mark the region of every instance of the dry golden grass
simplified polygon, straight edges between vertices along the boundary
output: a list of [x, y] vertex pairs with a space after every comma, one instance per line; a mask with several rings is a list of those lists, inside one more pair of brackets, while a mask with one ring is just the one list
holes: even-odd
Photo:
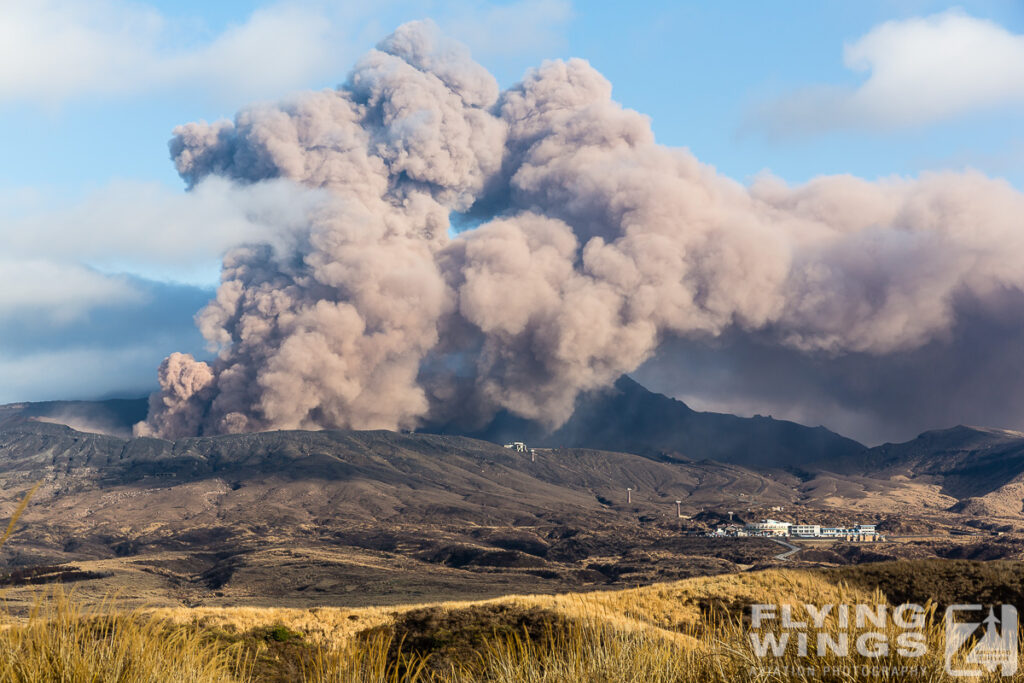
[[[762, 572], [699, 578], [626, 590], [583, 594], [510, 596], [486, 601], [436, 603], [428, 607], [457, 612], [481, 605], [511, 605], [552, 610], [568, 618], [565, 625], [538, 638], [516, 635], [492, 638], [474, 659], [438, 671], [413, 651], [401, 663], [387, 657], [390, 642], [385, 631], [370, 640], [353, 638], [355, 633], [373, 625], [387, 624], [395, 614], [428, 606], [412, 605], [396, 608], [294, 610], [252, 609], [159, 610], [158, 615], [176, 623], [192, 623], [242, 632], [279, 623], [313, 635], [313, 656], [303, 669], [304, 681], [469, 683], [473, 681], [547, 683], [642, 681], [656, 683], [731, 683], [735, 681], [948, 681], [943, 662], [944, 633], [941, 619], [931, 619], [925, 631], [928, 647], [926, 655], [912, 660], [892, 652], [876, 659], [858, 655], [851, 644], [851, 656], [800, 657], [791, 647], [783, 658], [757, 658], [749, 647], [749, 626], [741, 620], [739, 606], [751, 603], [832, 604], [885, 604], [884, 595], [828, 581], [815, 574], [797, 570], [771, 570]], [[1020, 675], [1005, 679], [997, 672], [973, 680], [988, 681], [1024, 680]], [[890, 623], [883, 629], [894, 644], [899, 631]], [[825, 630], [836, 639], [843, 630], [834, 621]], [[848, 632], [852, 644], [863, 629]], [[800, 607], [796, 607], [794, 618], [807, 618]], [[914, 675], [907, 675], [907, 666], [915, 667]]]
[[[355, 634], [374, 626], [387, 626], [397, 614], [424, 607], [337, 609], [158, 609], [103, 618], [104, 610], [84, 615], [58, 593], [45, 608], [28, 621], [0, 632], [0, 681], [196, 681], [225, 682], [290, 681], [362, 683], [469, 683], [473, 681], [547, 683], [642, 681], [656, 683], [730, 683], [734, 681], [951, 681], [943, 672], [943, 630], [941, 619], [932, 619], [925, 631], [929, 647], [926, 656], [911, 661], [894, 653], [878, 658], [852, 656], [800, 657], [791, 647], [781, 659], [755, 657], [749, 645], [749, 629], [739, 616], [747, 603], [874, 604], [886, 602], [881, 594], [835, 584], [803, 570], [773, 570], [745, 574], [700, 578], [619, 591], [582, 594], [513, 596], [485, 601], [437, 603], [426, 607], [454, 612], [487, 605], [504, 605], [551, 610], [567, 618], [564, 624], [546, 631], [542, 638], [509, 633], [488, 639], [473, 658], [446, 664], [447, 669], [431, 666], [430, 656], [410, 649], [396, 659], [393, 638], [386, 628], [357, 638]], [[255, 634], [277, 625], [305, 634], [290, 652], [297, 657], [289, 673], [269, 675], [252, 666], [266, 648]], [[836, 637], [842, 630], [832, 621], [825, 631]], [[894, 643], [898, 631], [890, 623], [884, 629]], [[907, 677], [905, 666], [919, 667], [918, 675]], [[973, 680], [1010, 680], [995, 674]], [[807, 617], [798, 606], [794, 618]]]
[[[411, 656], [405, 668], [387, 662], [380, 642], [358, 645], [351, 643], [318, 658], [315, 666], [306, 671], [305, 681], [435, 683], [698, 683], [825, 682], [876, 681], [886, 683], [956, 681], [944, 672], [943, 649], [943, 626], [934, 620], [924, 631], [928, 646], [927, 655], [913, 660], [892, 653], [874, 659], [854, 654], [852, 656], [799, 657], [792, 649], [781, 659], [755, 657], [749, 646], [747, 627], [738, 620], [710, 620], [700, 638], [701, 647], [693, 648], [674, 640], [636, 631], [623, 631], [603, 622], [586, 622], [551, 630], [539, 639], [514, 635], [489, 641], [474, 660], [450, 665], [447, 670], [432, 671], [424, 660]], [[970, 679], [987, 683], [1024, 680], [1021, 674], [1005, 678], [997, 671]], [[891, 626], [884, 630], [892, 640], [899, 632]], [[834, 638], [841, 630], [831, 627], [827, 630]], [[855, 640], [857, 630], [848, 635]]]
[[282, 625], [305, 634], [314, 642], [326, 645], [341, 645], [359, 631], [388, 623], [396, 613], [427, 607], [456, 610], [478, 605], [502, 604], [549, 609], [572, 619], [603, 623], [624, 631], [658, 632], [660, 636], [697, 646], [685, 633], [701, 622], [703, 605], [719, 603], [727, 604], [774, 603], [787, 596], [791, 601], [817, 604], [866, 602], [872, 598], [867, 591], [832, 583], [810, 572], [787, 570], [768, 571], [695, 578], [623, 590], [547, 595], [511, 595], [487, 600], [408, 604], [393, 607], [292, 609], [288, 608], [161, 608], [151, 611], [154, 615], [174, 623], [243, 633], [274, 625]]
[[167, 622], [138, 611], [119, 613], [99, 606], [83, 612], [64, 592], [57, 590], [47, 593], [31, 616], [0, 631], [0, 683], [115, 681], [119, 683], [152, 683], [158, 681], [174, 681], [178, 683], [232, 683], [248, 678], [248, 670], [242, 650], [225, 647], [196, 630], [175, 627]]

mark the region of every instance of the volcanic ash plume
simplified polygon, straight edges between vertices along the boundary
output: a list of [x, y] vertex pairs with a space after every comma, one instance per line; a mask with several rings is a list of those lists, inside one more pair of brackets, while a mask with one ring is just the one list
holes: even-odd
[[[712, 338], [728, 330], [748, 330], [800, 352], [885, 354], [913, 349], [949, 333], [956, 320], [956, 302], [965, 296], [981, 301], [1007, 289], [1024, 289], [1023, 196], [1004, 183], [971, 172], [869, 182], [846, 176], [826, 177], [795, 188], [767, 176], [748, 187], [726, 179], [685, 151], [656, 144], [647, 118], [612, 101], [610, 84], [584, 61], [547, 62], [502, 94], [489, 74], [427, 22], [404, 25], [360, 61], [340, 89], [305, 94], [287, 102], [246, 108], [231, 122], [190, 124], [177, 128], [170, 147], [179, 172], [190, 186], [213, 174], [247, 184], [280, 177], [325, 193], [302, 230], [283, 230], [273, 243], [243, 245], [226, 255], [218, 296], [196, 317], [202, 333], [219, 352], [212, 365], [175, 353], [160, 368], [161, 387], [137, 433], [164, 437], [283, 428], [404, 428], [456, 419], [485, 421], [501, 409], [555, 426], [568, 419], [579, 392], [606, 386], [648, 359], [666, 338]], [[450, 239], [451, 215], [475, 226]]]

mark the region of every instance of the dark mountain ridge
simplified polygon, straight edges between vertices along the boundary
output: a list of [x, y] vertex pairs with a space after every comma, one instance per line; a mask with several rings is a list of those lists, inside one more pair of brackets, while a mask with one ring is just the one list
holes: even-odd
[[889, 443], [872, 448], [859, 455], [837, 464], [836, 470], [885, 477], [900, 476], [917, 479], [929, 479], [940, 485], [943, 493], [960, 499], [983, 496], [1024, 479], [1024, 433], [1008, 430], [960, 425], [947, 429], [927, 431], [907, 442], [897, 444]]
[[[175, 485], [218, 479], [239, 487], [272, 478], [284, 481], [309, 481], [324, 485], [345, 484], [381, 491], [409, 512], [439, 497], [451, 504], [481, 497], [466, 509], [477, 520], [488, 515], [483, 509], [547, 510], [569, 505], [598, 511], [604, 505], [598, 498], [619, 500], [627, 487], [643, 492], [643, 498], [670, 499], [728, 485], [775, 503], [793, 499], [788, 482], [777, 482], [739, 466], [720, 463], [660, 463], [638, 455], [582, 449], [547, 450], [535, 458], [487, 442], [459, 436], [371, 431], [282, 431], [189, 438], [172, 441], [150, 438], [123, 438], [79, 432], [63, 425], [26, 420], [12, 421], [0, 429], [0, 475], [8, 489], [16, 482], [74, 483], [99, 488], [141, 485], [162, 481]], [[338, 505], [347, 515], [381, 517], [379, 504], [362, 511], [357, 500], [349, 500]]]
[[[634, 453], [652, 457], [683, 457], [696, 460], [709, 459], [758, 468], [812, 467], [823, 466], [836, 459], [849, 458], [864, 452], [866, 446], [822, 427], [808, 427], [793, 422], [760, 416], [746, 418], [728, 414], [694, 411], [681, 401], [649, 391], [627, 376], [622, 376], [610, 390], [587, 393], [579, 398], [573, 416], [561, 427], [550, 434], [542, 425], [501, 413], [485, 429], [468, 432], [471, 436], [493, 441], [523, 440], [543, 446], [562, 446], [600, 449]], [[426, 431], [458, 433], [458, 428], [427, 426]]]
[[[418, 438], [435, 432], [441, 439], [465, 437], [498, 443], [523, 440], [531, 446], [583, 449], [634, 454], [651, 460], [686, 465], [709, 460], [763, 472], [787, 470], [805, 479], [823, 471], [849, 476], [888, 480], [897, 477], [939, 486], [941, 493], [961, 501], [1000, 492], [1000, 510], [1016, 510], [1018, 502], [1004, 490], [1007, 485], [1024, 481], [1024, 432], [964, 426], [925, 432], [909, 442], [868, 447], [821, 427], [809, 427], [792, 422], [759, 416], [745, 418], [727, 414], [694, 411], [682, 402], [647, 390], [628, 377], [621, 377], [610, 390], [581, 395], [571, 420], [550, 434], [541, 425], [501, 413], [483, 430], [459, 430], [450, 425], [429, 425], [416, 434]], [[146, 399], [117, 399], [98, 402], [76, 401], [14, 404], [0, 407], [0, 430], [30, 424], [41, 430], [40, 421], [68, 424], [78, 429], [128, 436], [132, 424], [145, 416]], [[176, 459], [181, 468], [210, 473], [227, 463], [213, 452], [197, 459], [196, 449], [205, 450], [221, 436], [166, 442], [150, 439], [130, 440], [132, 471], [142, 474], [155, 463]], [[257, 453], [288, 432], [269, 432], [262, 435], [235, 435], [233, 444], [250, 442]], [[245, 465], [269, 471], [282, 464], [262, 460]], [[309, 460], [290, 463], [286, 469], [314, 467]], [[303, 437], [310, 444], [343, 432], [325, 432], [323, 437]], [[337, 463], [316, 465], [325, 477]]]
[[[748, 418], [727, 414], [694, 411], [683, 402], [649, 391], [624, 375], [609, 390], [588, 393], [578, 399], [574, 415], [567, 423], [552, 433], [542, 425], [502, 412], [484, 429], [466, 429], [451, 425], [425, 425], [419, 432], [471, 437], [498, 443], [516, 440], [544, 447], [558, 446], [624, 452], [662, 459], [711, 460], [763, 468], [806, 467], [863, 452], [866, 446], [821, 427], [808, 427], [792, 422], [759, 416]], [[146, 399], [126, 399], [98, 402], [54, 402], [17, 404], [0, 407], [0, 426], [7, 420], [20, 416], [59, 422], [87, 431], [99, 431], [128, 437], [133, 423], [145, 418]]]

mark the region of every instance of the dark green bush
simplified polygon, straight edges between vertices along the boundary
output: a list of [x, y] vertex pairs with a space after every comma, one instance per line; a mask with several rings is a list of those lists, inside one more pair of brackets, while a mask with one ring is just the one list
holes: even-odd
[[271, 627], [267, 630], [266, 637], [267, 639], [282, 643], [286, 643], [292, 640], [302, 638], [302, 634], [299, 632], [293, 631], [282, 625], [276, 625]]
[[540, 608], [509, 605], [481, 605], [467, 608], [450, 610], [438, 607], [416, 609], [397, 615], [393, 624], [365, 630], [357, 636], [365, 642], [383, 635], [392, 636], [388, 660], [401, 666], [401, 662], [428, 657], [429, 667], [435, 671], [449, 671], [454, 666], [472, 666], [486, 642], [518, 635], [539, 641], [553, 629], [566, 628], [568, 620], [554, 611]]

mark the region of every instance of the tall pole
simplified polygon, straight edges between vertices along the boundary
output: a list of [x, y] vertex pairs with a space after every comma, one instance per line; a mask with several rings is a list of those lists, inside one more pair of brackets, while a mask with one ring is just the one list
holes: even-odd
[[677, 517], [682, 517], [681, 509], [681, 505], [682, 501], [680, 500], [676, 500], [675, 502], [677, 509]]
[[633, 489], [631, 488], [627, 488], [627, 504], [631, 504], [631, 496]]

